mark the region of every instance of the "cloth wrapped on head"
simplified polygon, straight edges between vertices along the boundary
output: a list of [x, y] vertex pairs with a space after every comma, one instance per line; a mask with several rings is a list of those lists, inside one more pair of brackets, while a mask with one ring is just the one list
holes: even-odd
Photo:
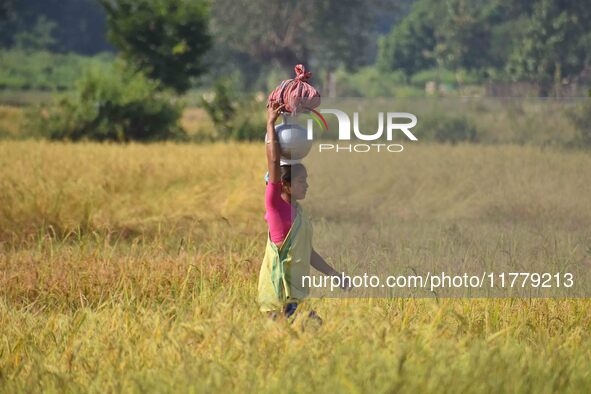
[[319, 106], [320, 104], [320, 94], [312, 85], [307, 82], [311, 77], [311, 72], [307, 72], [302, 64], [295, 65], [296, 78], [282, 81], [278, 87], [269, 94], [267, 105], [268, 107], [276, 103], [280, 105], [285, 105], [283, 110], [294, 115], [299, 113], [306, 112]]

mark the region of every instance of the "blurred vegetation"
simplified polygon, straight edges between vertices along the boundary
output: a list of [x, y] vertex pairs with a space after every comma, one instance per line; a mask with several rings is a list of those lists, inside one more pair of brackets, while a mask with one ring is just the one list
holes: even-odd
[[[115, 55], [102, 54], [91, 58], [67, 52], [94, 53], [104, 44], [90, 45], [88, 37], [75, 39], [73, 35], [110, 38], [130, 72], [141, 71], [157, 89], [172, 88], [189, 102], [206, 110], [216, 131], [193, 134], [195, 138], [252, 140], [258, 139], [265, 122], [259, 119], [261, 98], [282, 80], [293, 76], [293, 64], [302, 62], [313, 72], [312, 83], [321, 90], [323, 97], [397, 98], [481, 96], [487, 94], [505, 97], [512, 96], [511, 86], [518, 86], [516, 95], [575, 95], [591, 81], [591, 11], [579, 2], [572, 0], [519, 0], [510, 4], [500, 0], [451, 0], [443, 3], [436, 0], [373, 0], [369, 2], [324, 0], [312, 3], [293, 0], [283, 2], [267, 1], [236, 2], [225, 0], [188, 2], [184, 0], [104, 0], [90, 4], [91, 0], [72, 1], [6, 0], [0, 7], [1, 32], [6, 33], [0, 40], [0, 102], [19, 105], [40, 101], [17, 91], [65, 91], [75, 89], [77, 80], [90, 68], [107, 70]], [[541, 123], [528, 109], [518, 114], [518, 109], [529, 104], [514, 102], [515, 109], [502, 107], [500, 113], [514, 127], [522, 127], [520, 132], [493, 131], [492, 111], [483, 111], [478, 119], [472, 113], [465, 116], [449, 110], [436, 116], [442, 122], [428, 138], [454, 143], [461, 140], [488, 142], [508, 141], [563, 144], [565, 139], [534, 131], [529, 125]], [[576, 146], [586, 145], [585, 124], [589, 122], [583, 109], [570, 117], [561, 116], [547, 124], [568, 123], [567, 134], [577, 127]], [[63, 106], [62, 111], [76, 111], [73, 106]], [[80, 50], [83, 41], [92, 49]], [[429, 113], [420, 116], [429, 123]], [[547, 130], [548, 126], [540, 124], [537, 129]]]
[[421, 122], [417, 126], [417, 134], [421, 135], [422, 139], [427, 140], [433, 140], [438, 142], [456, 144], [460, 142], [468, 142], [473, 143], [478, 141], [478, 130], [477, 125], [464, 115], [444, 115], [442, 116], [430, 116], [421, 118]]
[[207, 113], [213, 122], [218, 134], [216, 138], [225, 140], [232, 139], [242, 141], [264, 140], [265, 132], [265, 121], [264, 114], [260, 111], [260, 107], [265, 106], [263, 101], [266, 97], [262, 96], [256, 97], [252, 95], [242, 96], [238, 96], [231, 84], [226, 81], [217, 81], [214, 86], [213, 92], [204, 95], [200, 101], [200, 105]]
[[139, 141], [150, 141], [182, 138], [185, 134], [179, 124], [183, 108], [179, 101], [167, 92], [161, 90], [157, 82], [151, 81], [140, 73], [133, 73], [114, 66], [107, 70], [96, 69], [90, 71], [77, 83], [76, 90], [60, 99], [54, 104], [30, 111], [30, 128], [34, 134], [56, 140], [88, 140], [126, 142], [134, 140]]
[[[44, 0], [5, 0], [0, 7], [0, 47], [92, 54], [109, 49], [105, 42], [108, 30], [110, 40], [121, 52], [130, 64], [179, 91], [198, 86], [212, 88], [215, 80], [239, 74], [240, 91], [270, 90], [280, 80], [291, 74], [295, 63], [304, 63], [315, 73], [314, 82], [328, 97], [344, 92], [371, 97], [378, 95], [414, 95], [428, 83], [435, 82], [437, 92], [448, 94], [465, 85], [480, 85], [491, 82], [520, 82], [533, 84], [540, 95], [560, 95], [560, 86], [571, 84], [588, 84], [591, 64], [591, 9], [578, 0], [519, 0], [515, 2], [475, 0], [403, 0], [340, 1], [326, 0], [313, 2], [260, 0], [245, 2], [217, 0], [210, 3], [156, 0]], [[371, 81], [366, 90], [347, 79], [334, 75], [344, 70], [354, 79], [363, 80], [374, 65], [381, 71], [373, 76], [395, 86], [381, 88]], [[265, 78], [275, 67], [281, 68], [282, 77], [272, 83]], [[359, 78], [351, 75], [359, 70]]]
[[106, 24], [105, 12], [96, 0], [1, 0], [0, 5], [0, 48], [26, 47], [30, 49], [44, 49], [59, 53], [75, 53], [83, 55], [93, 55], [114, 49], [107, 42], [105, 23]]
[[[375, 131], [377, 125], [375, 116], [367, 115], [379, 111], [392, 111], [392, 106], [405, 109], [417, 115], [419, 122], [416, 127], [416, 134], [420, 141], [440, 141], [452, 143], [463, 141], [487, 145], [496, 144], [515, 144], [547, 147], [582, 148], [587, 146], [585, 136], [591, 124], [589, 104], [586, 99], [566, 100], [510, 99], [474, 98], [467, 100], [452, 98], [423, 98], [411, 96], [407, 98], [396, 98], [393, 105], [392, 99], [357, 99], [353, 98], [326, 102], [350, 112], [360, 111], [359, 128], [365, 132]], [[262, 94], [250, 95], [238, 94], [230, 82], [219, 82], [218, 92], [193, 93], [182, 100], [188, 106], [183, 112], [180, 122], [187, 135], [180, 138], [198, 142], [235, 139], [244, 140], [263, 140], [265, 127], [264, 103], [267, 96]], [[30, 122], [26, 121], [25, 114], [38, 119], [40, 111], [10, 106], [0, 107], [0, 128], [4, 139], [21, 139], [31, 136]], [[322, 138], [331, 139], [337, 138], [334, 131], [338, 129], [332, 116], [327, 116], [330, 130], [322, 134]], [[41, 120], [35, 129], [39, 132], [44, 126]]]
[[472, 73], [478, 76], [477, 80], [526, 81], [537, 85], [541, 96], [553, 95], [552, 87], [567, 83], [577, 82], [591, 64], [591, 8], [582, 2], [574, 0], [522, 0], [509, 3], [501, 0], [490, 1], [482, 0], [453, 0], [442, 2], [435, 0], [417, 0], [413, 5], [411, 12], [380, 41], [380, 50], [377, 63], [382, 71], [401, 70], [410, 78], [418, 72], [435, 67]]
[[17, 108], [4, 106], [0, 106], [0, 139], [21, 139], [27, 137], [26, 133], [23, 132], [22, 127], [23, 119], [24, 121], [23, 111]]
[[21, 31], [15, 34], [14, 39], [16, 49], [17, 48], [22, 48], [30, 51], [35, 50], [48, 50], [56, 44], [56, 40], [53, 36], [53, 32], [56, 27], [56, 23], [47, 19], [45, 16], [39, 16], [36, 21], [35, 25], [29, 30]]
[[211, 37], [208, 30], [209, 16], [208, 3], [203, 0], [99, 0], [107, 14], [108, 35], [111, 42], [117, 47], [128, 64], [141, 71], [150, 78], [160, 81], [163, 86], [172, 88], [181, 93], [189, 89], [191, 79], [204, 73], [206, 69], [204, 55], [211, 47]]
[[573, 141], [573, 145], [587, 148], [591, 150], [591, 101], [588, 101], [581, 104], [573, 111], [569, 113], [571, 119], [576, 129], [576, 136]]
[[0, 89], [23, 90], [68, 90], [73, 88], [76, 82], [88, 68], [99, 68], [106, 67], [113, 62], [113, 55], [107, 53], [91, 57], [82, 56], [74, 54], [59, 54], [46, 51], [33, 51], [20, 49], [0, 50]]
[[[399, 72], [383, 73], [374, 67], [365, 67], [354, 73], [347, 72], [345, 68], [340, 68], [335, 74], [336, 95], [339, 97], [368, 97], [372, 98], [379, 97], [390, 97], [401, 96], [400, 89], [404, 83], [404, 76]], [[424, 90], [421, 89], [416, 92], [416, 96], [422, 96]]]
[[217, 42], [237, 53], [247, 56], [260, 64], [278, 64], [287, 72], [292, 72], [294, 65], [298, 63], [304, 63], [317, 72], [316, 82], [325, 81], [341, 65], [350, 71], [362, 66], [372, 64], [377, 48], [378, 29], [383, 25], [385, 19], [388, 27], [407, 7], [409, 1], [377, 0], [360, 0], [340, 1], [336, 0], [300, 1], [296, 0], [280, 1], [257, 0], [238, 2], [231, 0], [218, 0], [213, 2], [212, 13], [212, 30]]
[[[324, 99], [325, 108], [339, 108], [349, 114], [359, 112], [359, 129], [364, 133], [376, 132], [378, 124], [377, 117], [378, 112], [389, 112], [403, 108], [405, 112], [409, 112], [417, 116], [418, 122], [414, 130], [419, 141], [438, 141], [450, 143], [471, 142], [485, 145], [512, 144], [562, 148], [579, 148], [583, 146], [577, 136], [577, 126], [573, 123], [571, 113], [579, 108], [585, 107], [588, 99], [582, 98], [564, 100], [528, 98], [500, 98], [416, 97], [407, 97], [387, 98], [381, 97], [372, 99], [364, 98]], [[334, 116], [326, 115], [329, 130], [321, 134], [323, 138], [331, 140], [337, 138], [338, 125]], [[581, 120], [581, 127], [589, 127], [590, 123]]]

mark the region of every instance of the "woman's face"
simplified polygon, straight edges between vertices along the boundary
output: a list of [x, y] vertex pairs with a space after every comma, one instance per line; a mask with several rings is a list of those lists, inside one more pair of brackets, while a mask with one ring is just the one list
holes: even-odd
[[291, 184], [287, 184], [287, 191], [293, 199], [298, 200], [303, 200], [306, 195], [308, 187], [307, 178], [307, 174], [308, 173], [304, 172], [292, 178]]

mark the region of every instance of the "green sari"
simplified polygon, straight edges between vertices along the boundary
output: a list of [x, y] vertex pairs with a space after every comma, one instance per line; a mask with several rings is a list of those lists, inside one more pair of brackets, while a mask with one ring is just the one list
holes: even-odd
[[311, 223], [298, 203], [296, 217], [280, 249], [273, 243], [268, 235], [265, 253], [259, 274], [258, 289], [258, 301], [262, 312], [281, 310], [286, 303], [297, 303], [308, 296], [308, 289], [302, 286], [302, 277], [308, 275], [310, 270], [310, 261], [312, 249], [312, 228]]

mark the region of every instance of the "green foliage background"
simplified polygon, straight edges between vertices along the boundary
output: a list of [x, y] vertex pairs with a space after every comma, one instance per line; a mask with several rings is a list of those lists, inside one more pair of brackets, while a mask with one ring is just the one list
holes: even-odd
[[0, 50], [0, 89], [23, 90], [45, 90], [52, 91], [73, 89], [77, 80], [90, 68], [101, 68], [109, 66], [113, 61], [114, 55], [106, 53], [92, 57], [83, 56], [74, 54], [62, 54], [45, 51], [31, 51], [19, 49]]
[[202, 0], [100, 0], [107, 14], [107, 20], [110, 41], [120, 50], [122, 55], [130, 65], [145, 73], [149, 77], [159, 81], [165, 86], [182, 93], [190, 88], [190, 78], [199, 76], [206, 71], [204, 55], [211, 45], [211, 38], [208, 32], [209, 11], [207, 2]]
[[76, 91], [63, 97], [54, 104], [32, 112], [30, 126], [35, 134], [51, 139], [76, 141], [84, 139], [88, 140], [126, 142], [131, 140], [150, 141], [182, 138], [184, 133], [178, 123], [183, 107], [174, 97], [160, 89], [158, 83], [148, 79], [140, 73], [133, 73], [114, 66], [107, 69], [97, 69], [89, 71], [78, 83]]

